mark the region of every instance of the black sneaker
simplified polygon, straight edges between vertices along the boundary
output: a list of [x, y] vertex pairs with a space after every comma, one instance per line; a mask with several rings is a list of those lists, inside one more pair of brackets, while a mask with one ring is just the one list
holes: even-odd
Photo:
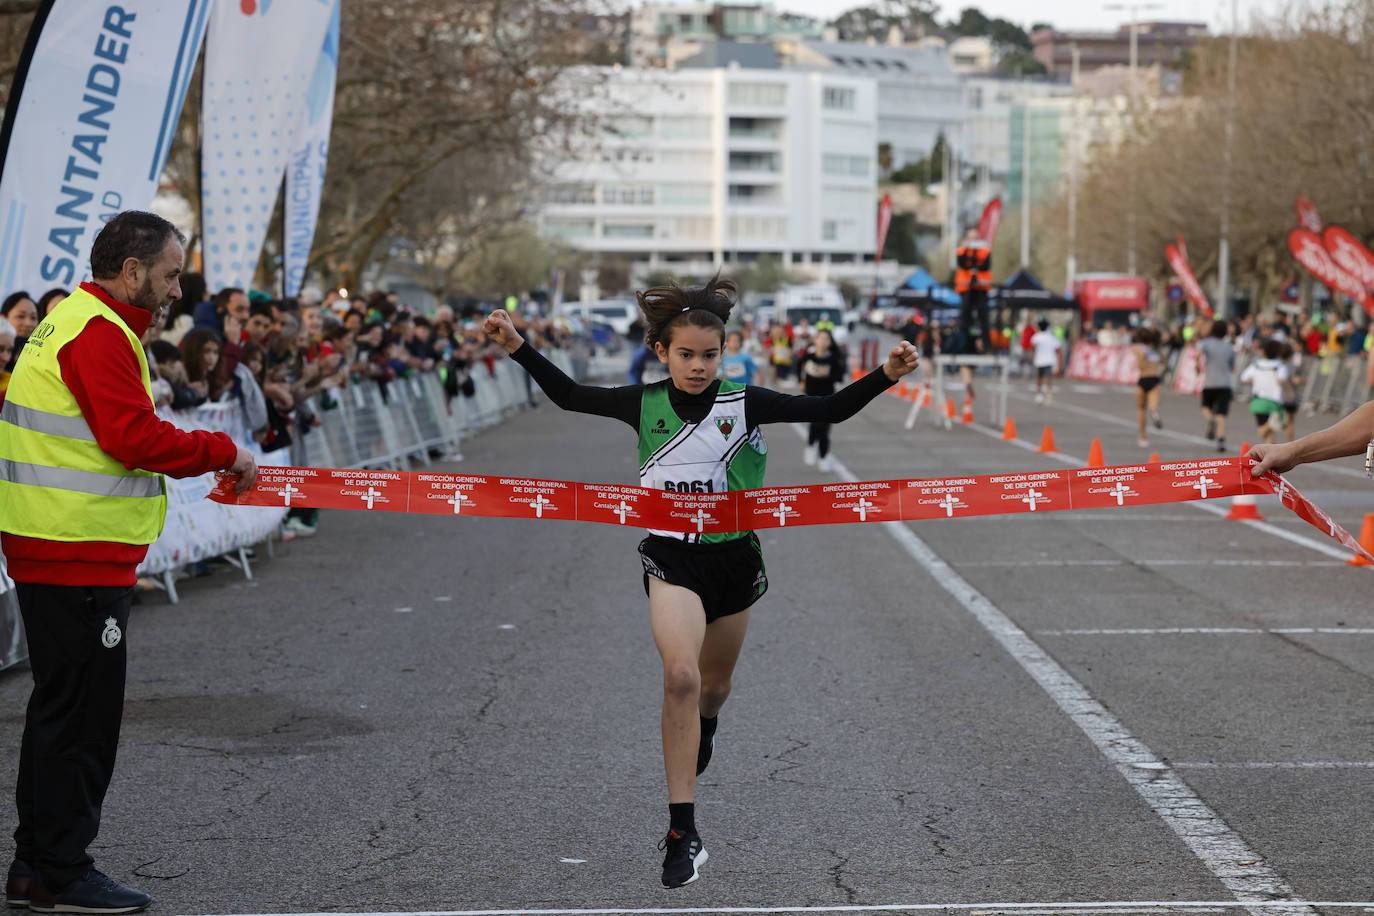
[[36, 880], [30, 881], [30, 898], [29, 907], [33, 912], [46, 913], [124, 914], [142, 911], [151, 903], [150, 896], [122, 885], [97, 870], [92, 869], [57, 892], [50, 891]]
[[1162, 417], [1158, 410], [1152, 410], [1150, 412], [1150, 416], [1153, 423], [1156, 428], [1161, 429], [1163, 428]]
[[6, 905], [15, 908], [24, 908], [29, 906], [30, 900], [30, 893], [31, 869], [27, 863], [16, 858], [12, 862], [8, 871], [6, 885]]
[[1214, 439], [1216, 435], [1216, 419], [1207, 420], [1207, 424], [1205, 437], [1208, 441]]
[[663, 866], [662, 883], [665, 888], [676, 888], [695, 881], [699, 877], [698, 867], [707, 861], [708, 855], [698, 834], [691, 832], [682, 834], [670, 829], [666, 837], [659, 845], [659, 849], [666, 851]]
[[696, 773], [699, 777], [709, 765], [713, 752], [714, 735], [719, 718], [714, 717], [710, 719], [701, 718], [701, 730], [696, 768]]
[[1219, 438], [1217, 441], [1217, 450], [1219, 453], [1223, 453], [1227, 451], [1227, 449], [1224, 438]]

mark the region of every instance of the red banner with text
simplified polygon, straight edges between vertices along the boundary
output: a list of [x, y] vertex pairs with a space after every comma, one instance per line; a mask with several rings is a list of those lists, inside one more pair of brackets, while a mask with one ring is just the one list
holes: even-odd
[[254, 485], [243, 495], [233, 493], [233, 479], [224, 474], [209, 497], [221, 503], [248, 506], [333, 508], [475, 517], [496, 517], [580, 521], [699, 534], [852, 522], [910, 521], [1086, 509], [1123, 509], [1134, 506], [1269, 493], [1278, 494], [1281, 503], [1333, 539], [1374, 561], [1350, 534], [1279, 475], [1250, 476], [1251, 460], [1237, 457], [1106, 467], [931, 479], [888, 480], [773, 487], [720, 493], [688, 494], [622, 485], [449, 473], [262, 467]]

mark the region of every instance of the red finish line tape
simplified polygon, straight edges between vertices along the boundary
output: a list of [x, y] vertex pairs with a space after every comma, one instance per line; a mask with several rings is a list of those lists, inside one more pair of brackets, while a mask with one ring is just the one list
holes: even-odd
[[1112, 509], [1275, 492], [1284, 506], [1351, 550], [1374, 561], [1353, 536], [1279, 475], [1250, 476], [1251, 459], [1234, 457], [1147, 464], [931, 479], [913, 479], [773, 487], [720, 493], [692, 494], [617, 485], [464, 474], [282, 467], [261, 467], [255, 485], [242, 495], [234, 494], [232, 478], [223, 477], [209, 498], [230, 505], [356, 509], [456, 516], [532, 518], [583, 521], [694, 533], [723, 532], [851, 522], [913, 521], [1096, 508]]

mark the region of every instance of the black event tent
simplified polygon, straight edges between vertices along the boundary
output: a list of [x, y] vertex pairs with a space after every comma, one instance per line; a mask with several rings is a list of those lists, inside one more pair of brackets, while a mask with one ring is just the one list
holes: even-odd
[[1018, 309], [1035, 309], [1040, 310], [1063, 309], [1077, 309], [1077, 303], [1046, 290], [1028, 270], [1022, 269], [1007, 279], [1003, 284], [991, 291], [990, 304], [993, 308], [1013, 310]]

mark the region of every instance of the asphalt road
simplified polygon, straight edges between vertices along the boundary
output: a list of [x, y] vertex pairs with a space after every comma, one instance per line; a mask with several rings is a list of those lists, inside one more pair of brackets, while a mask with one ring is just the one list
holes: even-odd
[[[698, 883], [668, 892], [657, 883], [666, 813], [658, 730], [661, 673], [649, 632], [633, 531], [576, 523], [327, 512], [317, 534], [258, 558], [252, 582], [230, 569], [183, 584], [180, 605], [147, 596], [128, 627], [131, 661], [123, 745], [94, 855], [108, 873], [154, 894], [156, 912], [489, 911], [783, 908], [1029, 912], [1218, 911], [1242, 898], [1258, 913], [1342, 912], [1357, 908], [1281, 903], [1285, 900], [1360, 903], [1374, 899], [1374, 615], [1368, 601], [1371, 571], [1347, 567], [1319, 533], [1264, 499], [1268, 529], [1231, 521], [1192, 505], [765, 531], [770, 591], [756, 609], [711, 766], [698, 789], [698, 824], [711, 855]], [[1139, 461], [1129, 391], [1063, 383], [1053, 406], [1035, 405], [1020, 384], [1010, 408], [1026, 441], [1052, 422], [1063, 459], [1000, 442], [991, 428], [902, 427], [909, 405], [885, 396], [835, 431], [836, 475], [805, 467], [796, 429], [770, 428], [769, 484], [991, 473], [1066, 467], [1100, 436], [1108, 465]], [[545, 403], [467, 442], [462, 471], [634, 483], [634, 434], [615, 422], [566, 414]], [[1354, 532], [1374, 496], [1353, 462], [1300, 469], [1292, 479]], [[1170, 394], [1151, 447], [1167, 459], [1210, 455], [1194, 399]], [[11, 785], [29, 676], [23, 667], [0, 675], [8, 725], [1, 739]], [[1236, 409], [1232, 443], [1253, 425]], [[1301, 433], [1335, 418], [1301, 419]]]

